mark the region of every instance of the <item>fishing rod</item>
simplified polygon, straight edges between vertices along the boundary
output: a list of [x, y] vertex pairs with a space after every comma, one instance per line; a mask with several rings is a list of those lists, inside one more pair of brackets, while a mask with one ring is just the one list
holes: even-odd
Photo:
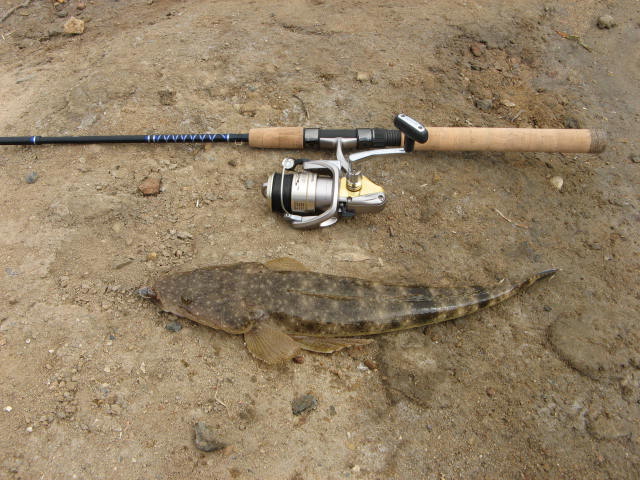
[[[383, 188], [364, 176], [356, 166], [357, 162], [376, 155], [396, 155], [419, 151], [483, 151], [506, 152], [601, 153], [606, 147], [606, 135], [603, 130], [573, 129], [496, 128], [468, 127], [426, 127], [405, 114], [399, 114], [394, 119], [395, 129], [372, 128], [332, 129], [293, 127], [275, 127], [253, 128], [246, 133], [163, 134], [99, 136], [40, 136], [0, 137], [0, 145], [93, 144], [134, 143], [166, 144], [171, 143], [245, 143], [254, 148], [285, 149], [335, 149], [336, 159], [317, 160], [285, 158], [282, 163], [282, 171], [271, 175], [262, 187], [262, 192], [272, 211], [280, 213], [294, 228], [306, 229], [330, 226], [337, 222], [339, 218], [380, 211], [387, 203]], [[366, 149], [344, 157], [345, 149]]]

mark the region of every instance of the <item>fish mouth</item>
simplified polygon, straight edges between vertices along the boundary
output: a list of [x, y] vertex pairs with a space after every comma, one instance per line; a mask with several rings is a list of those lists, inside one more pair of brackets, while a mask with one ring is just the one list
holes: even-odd
[[158, 297], [157, 294], [151, 287], [146, 286], [141, 288], [137, 291], [138, 295], [142, 297], [143, 298], [153, 300], [157, 300]]

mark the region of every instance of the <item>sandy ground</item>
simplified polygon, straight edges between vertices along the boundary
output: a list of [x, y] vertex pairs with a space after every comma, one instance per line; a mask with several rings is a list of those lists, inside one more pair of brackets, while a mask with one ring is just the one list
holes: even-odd
[[[37, 0], [0, 22], [0, 135], [241, 132], [257, 126], [390, 127], [393, 114], [403, 111], [433, 126], [604, 127], [611, 136], [603, 155], [439, 153], [375, 159], [364, 165], [365, 173], [388, 190], [389, 206], [384, 212], [345, 221], [323, 231], [296, 232], [267, 210], [258, 188], [289, 152], [255, 150], [242, 145], [196, 146], [83, 146], [3, 147], [0, 151], [0, 479], [94, 479], [261, 478], [265, 479], [640, 478], [640, 353], [638, 327], [639, 208], [640, 6], [637, 1], [482, 2], [473, 0], [364, 2], [318, 0], [285, 2], [85, 1], [50, 2]], [[137, 297], [136, 290], [168, 271], [241, 261], [262, 261], [285, 256], [297, 258], [314, 271], [441, 286], [489, 283], [557, 266], [561, 273], [497, 308], [446, 324], [382, 336], [372, 345], [330, 355], [304, 354], [304, 363], [270, 367], [253, 359], [241, 339], [181, 319], [179, 333], [164, 328], [175, 318]], [[194, 447], [194, 423], [205, 422], [229, 448], [206, 454]], [[156, 197], [142, 197], [136, 187], [154, 171], [162, 176], [164, 191]], [[316, 410], [294, 417], [291, 401], [308, 393], [318, 401]], [[87, 22], [83, 35], [64, 35], [62, 25], [73, 15]], [[609, 14], [618, 25], [599, 30], [597, 18]], [[2, 0], [0, 16], [22, 1]], [[550, 184], [554, 175], [565, 180], [561, 192]], [[493, 106], [485, 111], [475, 104], [489, 98]], [[309, 152], [304, 156], [326, 158], [330, 152]]]

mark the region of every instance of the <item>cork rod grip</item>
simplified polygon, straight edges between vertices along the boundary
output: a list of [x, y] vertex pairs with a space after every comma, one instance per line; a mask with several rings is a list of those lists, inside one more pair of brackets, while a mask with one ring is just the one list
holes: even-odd
[[302, 149], [304, 145], [304, 132], [302, 127], [269, 127], [265, 128], [254, 128], [249, 130], [249, 146], [257, 148], [297, 149]]
[[415, 150], [448, 151], [486, 151], [509, 152], [552, 152], [575, 153], [598, 153], [604, 151], [606, 144], [606, 133], [602, 130], [574, 129], [499, 128], [451, 127], [428, 127], [429, 138], [425, 144], [415, 143]]

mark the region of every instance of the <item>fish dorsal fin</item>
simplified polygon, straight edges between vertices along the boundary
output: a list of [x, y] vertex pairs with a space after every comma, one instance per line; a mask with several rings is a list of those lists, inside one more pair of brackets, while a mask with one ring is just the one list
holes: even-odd
[[245, 343], [249, 351], [257, 358], [270, 364], [279, 363], [292, 358], [297, 355], [302, 346], [283, 331], [277, 328], [267, 324], [261, 324], [244, 334]]
[[286, 257], [282, 257], [267, 261], [264, 265], [269, 269], [275, 271], [308, 271], [305, 265], [298, 261], [292, 258]]
[[295, 336], [293, 335], [290, 337], [300, 344], [301, 348], [305, 350], [321, 353], [332, 353], [347, 347], [358, 345], [366, 345], [371, 343], [375, 340], [370, 339], [354, 338], [321, 337]]

